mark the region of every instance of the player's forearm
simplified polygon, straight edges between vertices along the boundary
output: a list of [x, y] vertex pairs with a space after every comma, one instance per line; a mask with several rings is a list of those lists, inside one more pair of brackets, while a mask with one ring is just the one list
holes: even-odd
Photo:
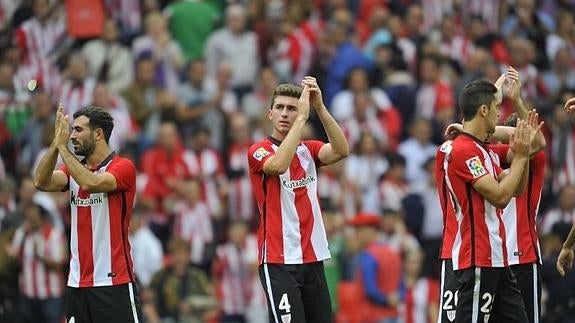
[[269, 163], [266, 168], [270, 170], [272, 173], [276, 173], [280, 174], [286, 172], [288, 168], [291, 163], [296, 150], [301, 138], [301, 134], [307, 120], [303, 118], [298, 117], [294, 122], [291, 128], [286, 136], [278, 148], [274, 156], [270, 159]]
[[56, 147], [50, 146], [46, 152], [41, 159], [34, 174], [34, 185], [40, 190], [46, 189], [50, 184], [51, 180], [56, 164], [58, 156], [58, 151]]
[[568, 236], [563, 244], [563, 248], [567, 249], [571, 249], [574, 247], [575, 243], [575, 224], [574, 224], [571, 229], [568, 235]]
[[92, 187], [96, 186], [97, 177], [84, 166], [70, 151], [67, 147], [59, 147], [58, 150], [62, 159], [64, 163], [67, 167], [71, 175], [84, 191], [91, 191]]
[[348, 156], [350, 152], [348, 143], [346, 138], [342, 130], [338, 124], [335, 120], [331, 115], [325, 106], [324, 106], [315, 110], [323, 126], [334, 153], [340, 156], [344, 157]]
[[492, 135], [492, 138], [497, 141], [504, 143], [508, 143], [510, 139], [511, 134], [513, 134], [515, 130], [515, 128], [514, 127], [504, 126], [497, 126], [495, 127], [495, 131]]

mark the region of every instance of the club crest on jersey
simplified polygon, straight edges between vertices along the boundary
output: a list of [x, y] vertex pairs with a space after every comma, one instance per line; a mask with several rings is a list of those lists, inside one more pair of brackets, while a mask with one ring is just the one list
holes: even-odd
[[261, 147], [260, 146], [253, 154], [253, 156], [256, 160], [261, 161], [262, 161], [262, 159], [270, 154], [265, 148]]
[[478, 156], [475, 156], [471, 158], [467, 160], [466, 159], [466, 164], [473, 178], [477, 178], [482, 176], [487, 173]]

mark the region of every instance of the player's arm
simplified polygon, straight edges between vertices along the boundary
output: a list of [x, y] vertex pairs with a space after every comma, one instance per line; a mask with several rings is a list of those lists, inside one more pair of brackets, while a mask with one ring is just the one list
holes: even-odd
[[[51, 192], [56, 191], [63, 191], [68, 184], [68, 177], [62, 170], [53, 170], [55, 169], [58, 156], [58, 145], [56, 133], [55, 136], [50, 146], [46, 152], [42, 157], [34, 174], [34, 184], [36, 188], [42, 191], [47, 191]], [[62, 111], [63, 109], [62, 105], [59, 105], [56, 117], [56, 129], [63, 115]]]
[[332, 164], [348, 156], [350, 152], [347, 140], [342, 130], [328, 110], [323, 102], [321, 90], [319, 87], [315, 78], [308, 76], [301, 83], [310, 87], [310, 102], [314, 109], [319, 119], [322, 124], [328, 138], [329, 142], [321, 147], [318, 154], [318, 158], [322, 164], [327, 165]]
[[531, 133], [527, 127], [526, 121], [519, 121], [511, 148], [514, 152], [515, 156], [512, 161], [508, 174], [500, 182], [491, 176], [485, 176], [485, 174], [477, 179], [472, 185], [488, 202], [499, 208], [504, 208], [520, 188], [522, 182], [525, 169], [528, 165], [528, 156], [531, 139]]
[[108, 192], [116, 190], [117, 186], [116, 177], [112, 174], [108, 172], [97, 173], [95, 174], [86, 168], [70, 151], [67, 146], [59, 148], [59, 152], [71, 175], [80, 186], [81, 189], [87, 192], [92, 193]]
[[563, 245], [560, 253], [557, 260], [556, 267], [560, 275], [563, 276], [565, 275], [565, 268], [570, 269], [572, 268], [573, 264], [574, 253], [573, 248], [575, 244], [575, 223], [571, 229], [566, 240]]
[[[285, 173], [289, 167], [301, 138], [302, 131], [309, 117], [309, 111], [310, 107], [309, 100], [309, 86], [304, 86], [302, 93], [298, 102], [297, 107], [281, 107], [284, 108], [293, 108], [298, 109], [298, 114], [291, 128], [273, 156], [269, 157], [263, 164], [263, 170], [265, 174], [275, 176]], [[272, 109], [276, 109], [275, 105]]]

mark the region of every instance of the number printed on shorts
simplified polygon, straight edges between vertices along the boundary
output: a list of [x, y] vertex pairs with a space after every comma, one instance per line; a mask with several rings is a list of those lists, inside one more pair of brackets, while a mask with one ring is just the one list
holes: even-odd
[[[445, 310], [452, 310], [457, 306], [458, 300], [458, 292], [457, 290], [454, 294], [451, 290], [446, 290], [443, 295], [443, 297], [445, 300], [442, 309]], [[453, 301], [453, 306], [452, 304]]]
[[288, 295], [287, 293], [282, 294], [278, 307], [280, 311], [281, 309], [287, 313], [290, 313], [291, 305], [289, 304]]
[[490, 313], [492, 305], [494, 299], [494, 295], [493, 295], [489, 293], [484, 293], [482, 297], [482, 300], [486, 301], [485, 302], [482, 307], [481, 305], [480, 311], [483, 313]]

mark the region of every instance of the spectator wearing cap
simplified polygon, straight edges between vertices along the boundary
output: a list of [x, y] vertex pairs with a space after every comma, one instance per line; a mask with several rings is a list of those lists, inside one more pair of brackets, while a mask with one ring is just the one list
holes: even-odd
[[381, 218], [377, 214], [360, 213], [347, 223], [354, 227], [357, 240], [361, 251], [358, 256], [358, 264], [355, 279], [359, 293], [358, 297], [361, 301], [359, 310], [362, 314], [362, 322], [393, 322], [398, 316], [398, 306], [402, 298], [401, 285], [401, 271], [402, 261], [399, 253], [387, 245], [377, 242]]

